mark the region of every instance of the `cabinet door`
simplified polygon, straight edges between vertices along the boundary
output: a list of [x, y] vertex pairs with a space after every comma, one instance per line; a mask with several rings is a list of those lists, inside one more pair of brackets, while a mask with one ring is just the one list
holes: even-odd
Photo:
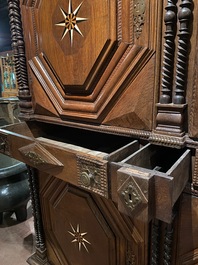
[[130, 1], [126, 0], [120, 1], [87, 0], [82, 2], [78, 0], [56, 0], [52, 1], [44, 0], [36, 1], [21, 1], [21, 9], [29, 78], [29, 87], [33, 100], [33, 111], [37, 118], [42, 119], [50, 116], [52, 120], [62, 122], [66, 120], [84, 121], [128, 128], [151, 130], [154, 101], [154, 93], [157, 75], [155, 75], [156, 67], [157, 36], [156, 29], [153, 25], [159, 24], [161, 10], [159, 1], [146, 1], [142, 0]]
[[48, 176], [48, 178], [40, 176], [40, 188], [43, 222], [45, 233], [46, 243], [49, 263], [59, 265], [90, 265], [94, 264], [99, 265], [114, 265], [147, 264], [147, 242], [143, 240], [148, 234], [148, 225], [141, 221], [135, 226], [130, 219], [122, 216], [117, 210], [115, 204], [111, 201], [79, 189], [53, 177]]

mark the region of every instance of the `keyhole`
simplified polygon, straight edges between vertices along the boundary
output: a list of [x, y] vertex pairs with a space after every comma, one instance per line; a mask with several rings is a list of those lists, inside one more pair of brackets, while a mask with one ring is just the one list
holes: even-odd
[[132, 197], [131, 193], [128, 194], [129, 200], [130, 201], [132, 201]]

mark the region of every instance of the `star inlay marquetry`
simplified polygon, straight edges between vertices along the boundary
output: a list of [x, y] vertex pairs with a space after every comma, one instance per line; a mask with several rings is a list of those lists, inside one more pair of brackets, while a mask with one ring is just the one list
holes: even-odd
[[69, 0], [68, 12], [64, 11], [61, 7], [59, 7], [64, 19], [64, 20], [54, 25], [59, 26], [64, 28], [61, 39], [62, 41], [68, 32], [70, 37], [70, 41], [71, 47], [73, 44], [73, 39], [74, 31], [75, 31], [83, 37], [83, 35], [78, 26], [78, 23], [88, 20], [88, 18], [84, 18], [80, 17], [77, 16], [79, 11], [81, 7], [83, 2], [81, 2], [77, 8], [73, 11], [72, 6], [72, 0]]
[[72, 227], [72, 232], [70, 231], [67, 232], [75, 238], [70, 242], [74, 243], [78, 243], [78, 248], [80, 252], [81, 250], [81, 246], [83, 246], [87, 252], [89, 252], [85, 243], [92, 245], [91, 244], [91, 243], [83, 237], [85, 237], [86, 234], [87, 236], [87, 232], [81, 233], [80, 231], [80, 227], [78, 223], [76, 230], [74, 228], [70, 223], [71, 229]]

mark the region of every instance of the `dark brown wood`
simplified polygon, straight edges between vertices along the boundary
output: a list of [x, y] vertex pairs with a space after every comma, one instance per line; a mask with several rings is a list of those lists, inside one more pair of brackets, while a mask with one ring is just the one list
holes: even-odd
[[174, 265], [198, 264], [197, 240], [198, 236], [197, 221], [198, 186], [197, 157], [198, 144], [197, 53], [198, 25], [197, 20], [198, 0], [135, 0], [131, 1], [125, 0], [87, 0], [82, 2], [78, 0], [17, 0], [8, 1], [10, 18], [13, 48], [15, 56], [21, 108], [21, 116], [25, 121], [14, 125], [10, 125], [0, 129], [0, 152], [13, 157], [27, 164], [29, 168], [31, 193], [36, 235], [36, 252], [27, 262], [32, 265], [74, 265], [78, 264], [127, 265], [169, 264]]

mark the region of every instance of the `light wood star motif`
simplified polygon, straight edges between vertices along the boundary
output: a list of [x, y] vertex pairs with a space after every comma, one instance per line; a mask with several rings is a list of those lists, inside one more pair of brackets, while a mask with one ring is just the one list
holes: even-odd
[[71, 229], [72, 227], [72, 232], [70, 231], [67, 232], [75, 238], [70, 242], [74, 243], [78, 243], [78, 248], [80, 252], [81, 250], [82, 245], [88, 253], [89, 252], [85, 243], [92, 245], [91, 244], [91, 243], [83, 237], [88, 234], [86, 233], [88, 232], [81, 233], [80, 231], [80, 227], [78, 223], [76, 230], [74, 228], [70, 223]]
[[69, 33], [71, 46], [73, 45], [73, 39], [74, 31], [75, 31], [83, 37], [83, 35], [79, 28], [77, 24], [84, 21], [88, 20], [88, 18], [82, 18], [77, 16], [80, 9], [83, 3], [82, 1], [77, 8], [73, 11], [72, 6], [72, 0], [69, 0], [68, 12], [66, 12], [60, 7], [59, 7], [64, 19], [64, 20], [54, 25], [64, 27], [63, 33], [61, 39], [62, 41], [68, 32]]

